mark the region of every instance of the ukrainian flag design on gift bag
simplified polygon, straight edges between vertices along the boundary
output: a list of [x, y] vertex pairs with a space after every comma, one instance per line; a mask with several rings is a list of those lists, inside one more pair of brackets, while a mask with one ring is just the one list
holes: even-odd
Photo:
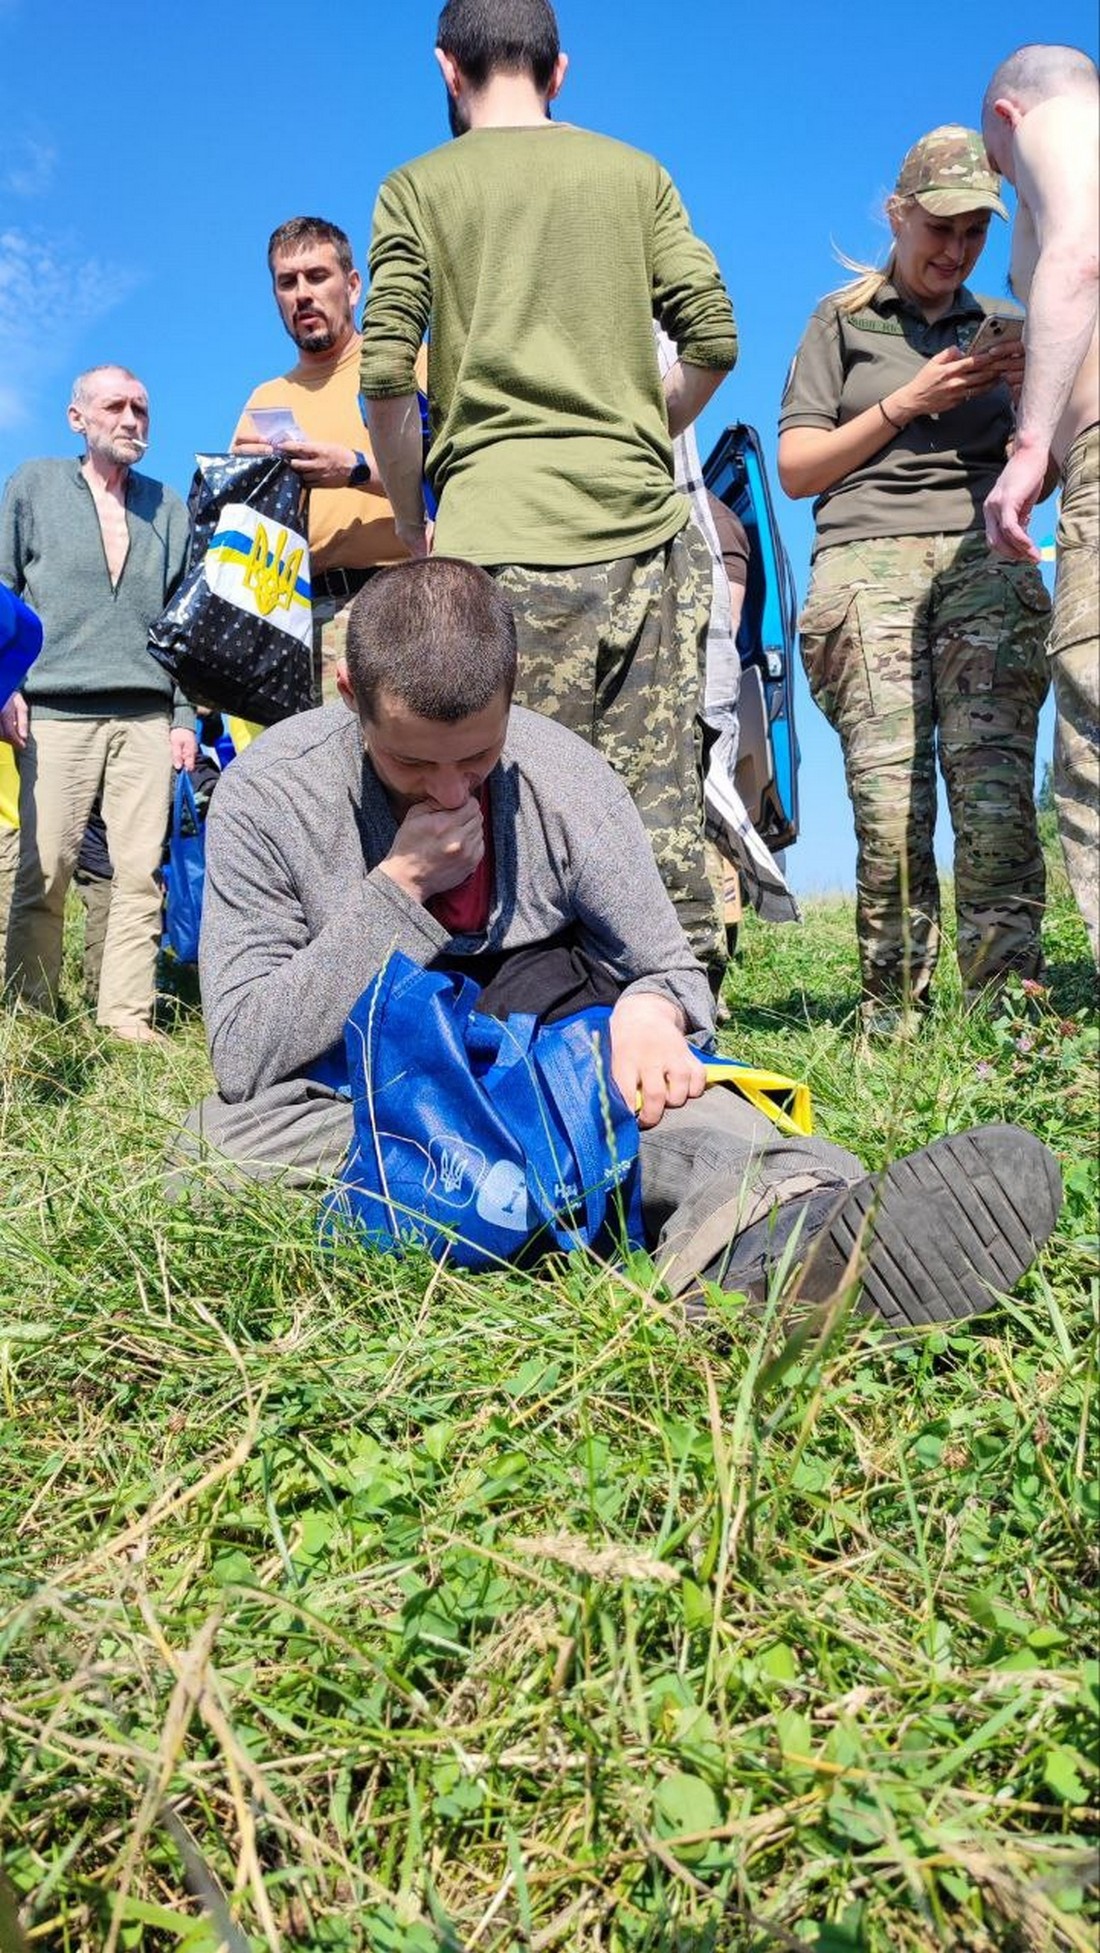
[[306, 538], [308, 494], [288, 462], [274, 456], [201, 455], [187, 502], [192, 528], [187, 570], [180, 586], [150, 634], [150, 653], [170, 672], [187, 698], [266, 726], [321, 702], [320, 677], [313, 655], [309, 546]]

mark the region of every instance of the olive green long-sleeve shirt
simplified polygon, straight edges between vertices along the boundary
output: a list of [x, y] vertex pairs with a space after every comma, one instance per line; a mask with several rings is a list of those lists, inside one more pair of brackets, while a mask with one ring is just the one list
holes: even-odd
[[651, 325], [659, 318], [685, 362], [727, 371], [737, 358], [733, 310], [711, 251], [695, 236], [670, 176], [654, 159], [617, 141], [550, 121], [534, 127], [476, 129], [392, 173], [378, 193], [370, 255], [371, 286], [364, 317], [362, 387], [366, 398], [398, 397], [414, 391], [413, 361], [427, 331], [432, 431], [427, 472], [440, 502], [434, 547], [483, 564], [520, 563], [560, 568], [638, 554], [671, 538], [687, 520], [689, 506], [673, 485], [670, 438]]

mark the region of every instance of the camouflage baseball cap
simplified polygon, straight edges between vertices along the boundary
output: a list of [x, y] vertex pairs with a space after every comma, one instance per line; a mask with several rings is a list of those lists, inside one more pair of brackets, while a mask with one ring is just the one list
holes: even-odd
[[1008, 213], [999, 195], [1001, 179], [990, 167], [980, 132], [958, 125], [944, 125], [924, 136], [910, 149], [903, 162], [896, 186], [896, 195], [913, 198], [932, 214], [951, 217], [986, 208], [1006, 219]]

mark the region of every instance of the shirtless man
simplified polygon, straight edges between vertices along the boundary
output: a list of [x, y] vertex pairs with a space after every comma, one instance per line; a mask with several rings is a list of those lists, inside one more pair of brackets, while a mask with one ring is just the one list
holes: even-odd
[[1097, 863], [1100, 840], [1100, 597], [1096, 554], [1100, 539], [1100, 386], [1097, 351], [1100, 97], [1096, 65], [1081, 51], [1067, 46], [1029, 45], [1001, 63], [987, 90], [983, 106], [983, 133], [991, 163], [1017, 189], [1018, 207], [1013, 237], [1011, 279], [1014, 292], [1027, 307], [1027, 361], [1013, 453], [984, 507], [990, 547], [1009, 559], [1039, 558], [1026, 526], [1051, 461], [1057, 466], [1064, 484], [1057, 542], [1057, 578], [1050, 650], [1057, 712], [1053, 787], [1068, 875], [1100, 965], [1100, 906]]

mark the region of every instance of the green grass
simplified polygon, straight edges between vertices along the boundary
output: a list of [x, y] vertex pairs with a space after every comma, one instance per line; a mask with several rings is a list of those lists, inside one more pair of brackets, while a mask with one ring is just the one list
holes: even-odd
[[578, 1263], [537, 1278], [469, 1277], [317, 1248], [310, 1206], [258, 1191], [184, 1212], [164, 1203], [159, 1162], [175, 1116], [209, 1085], [198, 1022], [184, 1006], [168, 1052], [109, 1049], [79, 1013], [59, 1027], [0, 1020], [0, 1949], [308, 1948], [397, 1953], [525, 1948], [715, 1953], [815, 1946], [822, 1953], [1082, 1949], [1096, 1945], [1096, 1737], [1096, 1008], [1083, 935], [1059, 884], [1049, 924], [1050, 992], [965, 1018], [945, 958], [937, 1010], [919, 1044], [856, 1056], [853, 920], [845, 903], [812, 904], [802, 931], [746, 927], [726, 1047], [811, 1079], [821, 1128], [874, 1163], [952, 1127], [1016, 1117], [1045, 1135], [1062, 1160], [1068, 1198], [1055, 1240], [1012, 1301], [968, 1332], [889, 1347], [872, 1327], [844, 1327], [788, 1354], [730, 1298], [690, 1333], [645, 1281]]

